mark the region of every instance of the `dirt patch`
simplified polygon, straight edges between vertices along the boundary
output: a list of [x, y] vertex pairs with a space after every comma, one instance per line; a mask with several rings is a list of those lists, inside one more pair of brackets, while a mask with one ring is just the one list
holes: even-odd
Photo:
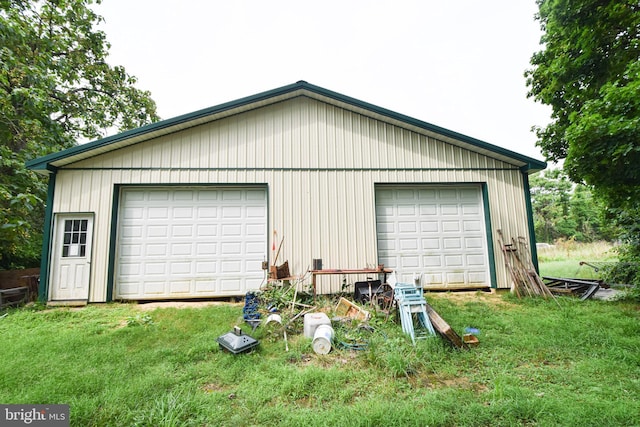
[[423, 387], [431, 389], [454, 388], [474, 391], [475, 392], [483, 392], [487, 391], [487, 387], [485, 385], [473, 382], [468, 378], [463, 376], [457, 377], [447, 377], [436, 374], [426, 374], [424, 375], [408, 377], [411, 384], [417, 387]]
[[157, 309], [172, 308], [200, 308], [217, 305], [237, 305], [241, 307], [242, 303], [234, 303], [226, 301], [161, 301], [163, 302], [158, 302], [140, 303], [136, 304], [136, 308], [141, 311], [149, 311]]
[[208, 393], [215, 392], [225, 392], [229, 391], [229, 387], [216, 383], [206, 383], [208, 384], [204, 384], [201, 388], [204, 392]]
[[503, 296], [509, 293], [509, 290], [498, 290], [493, 289], [489, 292], [479, 291], [461, 291], [441, 293], [437, 292], [425, 294], [428, 302], [429, 298], [442, 299], [446, 299], [457, 304], [463, 304], [471, 302], [478, 302], [490, 303], [497, 306], [513, 306], [512, 303], [504, 300]]

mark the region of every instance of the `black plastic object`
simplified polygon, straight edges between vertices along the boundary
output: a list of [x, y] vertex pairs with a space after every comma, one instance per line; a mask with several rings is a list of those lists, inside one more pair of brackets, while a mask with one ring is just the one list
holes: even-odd
[[259, 344], [259, 341], [248, 335], [243, 334], [240, 328], [235, 327], [233, 331], [225, 334], [217, 338], [216, 340], [219, 344], [220, 348], [228, 351], [234, 354], [237, 354], [251, 350]]
[[381, 284], [381, 280], [368, 280], [370, 281], [355, 282], [354, 287], [354, 299], [362, 304], [369, 302], [373, 299], [375, 301], [378, 296], [383, 294], [384, 290]]

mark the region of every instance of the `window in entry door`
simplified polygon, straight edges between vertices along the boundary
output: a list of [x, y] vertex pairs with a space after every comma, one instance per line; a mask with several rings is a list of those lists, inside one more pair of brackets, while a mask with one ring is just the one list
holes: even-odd
[[87, 230], [88, 220], [68, 219], [70, 220], [65, 220], [64, 227], [63, 245], [62, 252], [62, 257], [84, 257], [86, 253]]

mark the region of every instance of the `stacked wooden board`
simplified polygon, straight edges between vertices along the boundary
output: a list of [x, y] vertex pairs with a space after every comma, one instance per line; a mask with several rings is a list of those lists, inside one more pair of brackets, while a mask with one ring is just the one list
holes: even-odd
[[553, 298], [554, 296], [542, 280], [535, 269], [532, 262], [529, 249], [525, 238], [519, 236], [517, 241], [513, 238], [508, 242], [505, 241], [503, 234], [501, 230], [497, 230], [499, 238], [499, 243], [503, 253], [506, 266], [512, 280], [512, 290], [518, 297], [533, 296], [540, 296], [544, 298]]

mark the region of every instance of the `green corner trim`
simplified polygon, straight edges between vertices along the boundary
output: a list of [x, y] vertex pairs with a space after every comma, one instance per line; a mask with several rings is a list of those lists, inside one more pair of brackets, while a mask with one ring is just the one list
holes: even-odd
[[535, 229], [532, 204], [531, 200], [530, 187], [528, 176], [527, 172], [523, 172], [523, 181], [524, 195], [526, 207], [527, 215], [527, 221], [529, 232], [530, 249], [531, 253], [532, 261], [536, 271], [539, 273], [539, 265], [536, 242]]
[[115, 262], [117, 238], [118, 218], [120, 188], [121, 184], [115, 184], [113, 190], [111, 219], [110, 224], [111, 228], [110, 232], [109, 243], [108, 264], [106, 290], [106, 302], [109, 302], [113, 301], [113, 293], [115, 281]]
[[497, 279], [495, 259], [493, 239], [489, 197], [488, 187], [486, 182], [481, 185], [482, 191], [482, 196], [484, 208], [485, 226], [487, 238], [487, 248], [488, 256], [491, 288], [497, 289]]
[[52, 233], [53, 225], [53, 204], [55, 188], [56, 175], [54, 171], [49, 177], [46, 206], [45, 207], [45, 214], [43, 228], [43, 240], [41, 257], [40, 276], [38, 295], [39, 301], [46, 302], [48, 298], [51, 248]]

